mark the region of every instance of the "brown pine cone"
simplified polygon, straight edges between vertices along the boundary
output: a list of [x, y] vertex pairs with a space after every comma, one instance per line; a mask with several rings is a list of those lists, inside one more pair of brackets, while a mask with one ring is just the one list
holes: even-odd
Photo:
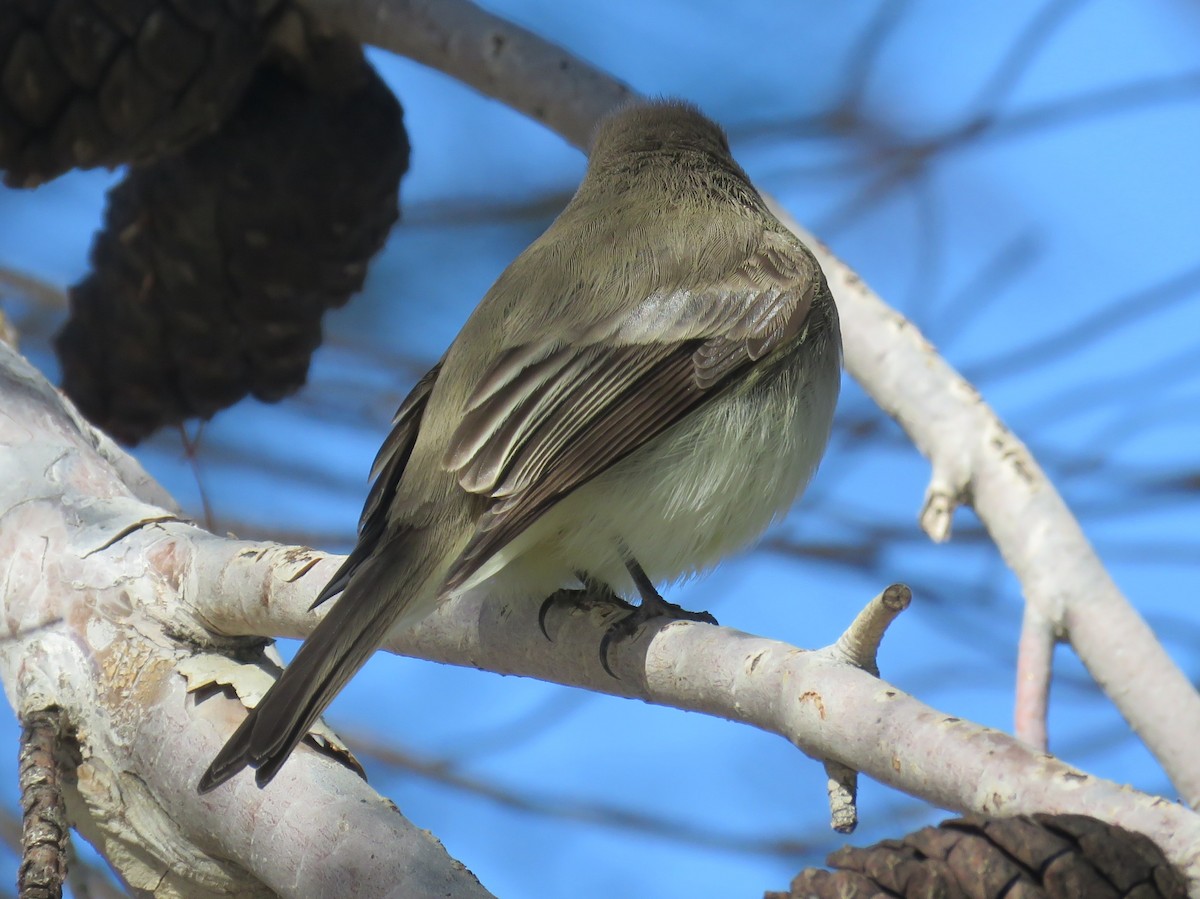
[[148, 161], [176, 151], [216, 129], [234, 107], [253, 74], [263, 51], [268, 20], [278, 4], [273, 0], [0, 0], [0, 169], [6, 170], [5, 182], [12, 187], [32, 187], [71, 169]]
[[381, 246], [398, 215], [397, 188], [410, 154], [400, 106], [356, 46], [340, 39], [324, 42], [305, 62], [269, 63], [259, 71], [235, 113], [220, 131], [177, 157], [135, 169], [110, 194], [105, 227], [92, 248], [93, 274], [71, 291], [71, 318], [56, 339], [66, 392], [92, 421], [126, 442], [137, 442], [159, 427], [191, 417], [206, 418], [249, 393], [268, 401], [277, 400], [304, 384], [311, 353], [320, 344], [322, 312], [343, 303], [362, 286], [368, 261]]
[[765, 899], [879, 899], [898, 896], [907, 899], [1035, 899], [1119, 899], [1187, 899], [1186, 881], [1149, 838], [1087, 816], [1042, 814], [1007, 818], [965, 817], [920, 830], [899, 840], [886, 840], [866, 848], [846, 847], [831, 854], [827, 864], [838, 870], [806, 869], [795, 878], [788, 893], [768, 892]]

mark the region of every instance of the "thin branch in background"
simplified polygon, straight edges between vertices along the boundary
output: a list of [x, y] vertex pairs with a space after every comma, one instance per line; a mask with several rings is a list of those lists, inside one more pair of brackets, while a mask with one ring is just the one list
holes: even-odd
[[[928, 157], [970, 149], [993, 141], [1012, 140], [1050, 130], [1147, 110], [1159, 106], [1200, 99], [1200, 71], [1181, 74], [1150, 77], [1113, 88], [1104, 88], [1006, 113], [983, 111], [935, 134], [917, 140], [901, 137], [883, 122], [840, 114], [837, 106], [810, 118], [798, 127], [796, 121], [778, 120], [741, 124], [736, 134], [746, 139], [813, 137], [838, 137], [860, 151], [843, 159], [793, 166], [786, 175], [793, 180], [827, 180], [833, 177], [859, 177], [864, 171], [876, 174], [872, 185], [893, 181], [895, 167], [915, 172]], [[877, 185], [865, 193], [878, 193]]]
[[1168, 492], [1173, 495], [1182, 495], [1194, 500], [1196, 495], [1200, 490], [1200, 471], [1193, 468], [1189, 462], [1185, 469], [1163, 474], [1156, 474], [1143, 479], [1136, 487], [1154, 492]]
[[452, 764], [440, 759], [425, 759], [391, 746], [355, 734], [347, 740], [357, 755], [367, 757], [393, 770], [406, 772], [455, 790], [473, 795], [509, 809], [543, 817], [632, 832], [708, 849], [718, 849], [735, 853], [792, 859], [814, 850], [812, 846], [791, 837], [755, 836], [722, 832], [611, 804], [567, 798], [537, 798], [524, 791], [512, 790], [455, 771]]
[[[1177, 426], [1194, 420], [1196, 410], [1200, 408], [1200, 396], [1152, 396], [1140, 406], [1131, 408], [1123, 415], [1100, 430], [1093, 437], [1097, 445], [1105, 447], [1110, 455], [1132, 440], [1144, 440], [1152, 430], [1163, 428], [1169, 431]], [[1195, 454], [1180, 446], [1180, 455], [1188, 454], [1195, 459]], [[1170, 476], [1167, 480], [1171, 487], [1181, 486]]]
[[[770, 836], [756, 837], [725, 833], [625, 808], [578, 798], [538, 798], [455, 772], [445, 759], [425, 759], [359, 735], [352, 735], [348, 741], [355, 752], [397, 772], [405, 772], [515, 811], [551, 819], [571, 821], [733, 853], [774, 857], [788, 860], [823, 855], [842, 842], [842, 836], [831, 832], [826, 825], [798, 836]], [[917, 799], [900, 795], [875, 812], [875, 820], [891, 832], [900, 821], [925, 820], [933, 811], [929, 805]]]
[[9, 336], [0, 335], [0, 339], [7, 340], [14, 348], [18, 343], [11, 339], [13, 335], [33, 337], [35, 343], [38, 335], [47, 334], [58, 325], [68, 304], [67, 293], [54, 284], [13, 268], [0, 266], [0, 332], [7, 331]]
[[931, 339], [943, 346], [952, 346], [955, 340], [966, 328], [999, 302], [1008, 288], [1015, 282], [1026, 275], [1041, 258], [1044, 248], [1033, 229], [1025, 229], [1000, 245], [962, 286], [949, 295], [934, 314], [928, 315], [921, 325]]
[[1047, 361], [1062, 359], [1134, 323], [1164, 312], [1183, 303], [1194, 301], [1200, 293], [1200, 265], [1194, 265], [1151, 286], [1100, 304], [1095, 311], [1060, 328], [1054, 333], [1043, 335], [1017, 348], [964, 367], [966, 377], [974, 383], [989, 383], [1045, 365]]
[[[1053, 424], [1059, 425], [1077, 416], [1093, 414], [1098, 408], [1117, 407], [1129, 412], [1129, 397], [1152, 395], [1151, 390], [1174, 384], [1197, 373], [1197, 361], [1200, 357], [1200, 342], [1169, 356], [1150, 359], [1139, 370], [1119, 372], [1107, 378], [1092, 380], [1082, 384], [1070, 384], [1056, 391], [1049, 385], [1050, 389], [1034, 397], [1032, 403], [1012, 416], [1014, 423], [1035, 434], [1039, 428]], [[1182, 411], [1200, 409], [1172, 397], [1173, 419]], [[1113, 422], [1129, 432], [1128, 421]]]
[[[392, 346], [367, 339], [370, 335], [355, 336], [350, 337], [331, 330], [326, 336], [322, 344], [322, 350], [336, 350], [342, 353], [353, 355], [356, 360], [368, 359], [381, 370], [400, 381], [411, 384], [427, 372], [433, 365], [435, 361], [424, 354], [414, 354]], [[405, 225], [409, 224], [406, 211]]]
[[975, 140], [1010, 140], [1032, 133], [1042, 134], [1054, 128], [1067, 127], [1091, 120], [1147, 110], [1153, 107], [1200, 99], [1200, 71], [1185, 74], [1146, 78], [1116, 87], [1088, 92], [1072, 97], [1036, 105], [991, 119], [971, 137]]
[[586, 691], [558, 689], [546, 700], [527, 711], [498, 726], [448, 738], [446, 742], [452, 747], [444, 751], [443, 758], [448, 765], [456, 765], [505, 752], [543, 736], [592, 702], [596, 696]]
[[23, 297], [37, 305], [58, 312], [64, 311], [68, 304], [67, 295], [65, 291], [53, 284], [23, 272], [0, 265], [0, 294], [13, 293]]
[[523, 195], [521, 199], [500, 199], [493, 196], [464, 196], [406, 204], [404, 211], [404, 229], [433, 228], [525, 222], [534, 223], [547, 222], [559, 214], [571, 198], [571, 192], [559, 189], [544, 189], [539, 192]]
[[204, 422], [200, 422], [196, 426], [195, 436], [189, 435], [186, 424], [180, 424], [177, 428], [183, 450], [184, 456], [192, 472], [201, 504], [204, 524], [206, 529], [212, 533], [217, 533], [215, 514], [206, 487], [205, 480], [200, 467], [199, 453], [202, 442], [204, 427]]
[[[286, 400], [288, 407], [310, 421], [353, 428], [365, 432], [377, 432], [377, 440], [381, 441], [389, 426], [391, 418], [407, 391], [418, 378], [413, 378], [407, 382], [397, 379], [394, 385], [374, 387], [350, 375], [339, 379], [326, 379]], [[401, 383], [406, 383], [408, 387], [401, 389]]]
[[[817, 223], [816, 231], [829, 238], [891, 194], [906, 179], [926, 170], [932, 158], [957, 150], [967, 149], [986, 140], [1011, 139], [1033, 132], [1040, 133], [1049, 126], [1060, 126], [1142, 110], [1162, 104], [1200, 98], [1200, 72], [1146, 79], [1112, 89], [1104, 89], [1002, 115], [982, 112], [935, 136], [918, 141], [900, 139], [879, 122], [859, 121], [850, 129], [834, 109], [814, 119], [826, 133], [853, 137], [865, 152], [847, 160], [792, 168], [791, 178], [828, 178], [836, 175], [855, 176], [866, 170], [875, 173], [871, 180]], [[761, 136], [770, 131], [780, 132], [778, 122], [742, 128]], [[782, 126], [787, 134], [794, 130], [790, 124]]]
[[939, 294], [945, 266], [944, 252], [945, 240], [943, 209], [935, 193], [928, 171], [924, 171], [914, 176], [909, 185], [917, 221], [915, 230], [914, 269], [912, 281], [907, 300], [902, 307], [913, 320], [922, 324], [932, 304]]
[[814, 230], [824, 238], [831, 239], [878, 207], [893, 194], [921, 172], [935, 149], [929, 146], [915, 146], [897, 149], [889, 158], [886, 165], [875, 169], [867, 182], [816, 220]]
[[967, 116], [968, 121], [987, 117], [991, 111], [1001, 106], [1040, 53], [1044, 50], [1059, 30], [1071, 16], [1087, 4], [1090, 0], [1051, 0], [1038, 10], [1012, 42], [1007, 52], [979, 93], [972, 105], [976, 112]]
[[793, 541], [781, 536], [769, 536], [758, 545], [762, 550], [782, 555], [799, 560], [829, 562], [848, 567], [858, 567], [876, 570], [880, 564], [880, 555], [884, 548], [875, 540], [862, 539], [842, 544]]
[[884, 49], [908, 14], [912, 5], [910, 0], [884, 0], [877, 6], [871, 19], [847, 54], [843, 80], [846, 86], [841, 98], [836, 105], [842, 119], [848, 121], [860, 116], [875, 66]]
[[74, 899], [130, 899], [131, 894], [118, 886], [109, 870], [84, 861], [77, 850], [75, 840], [70, 847], [67, 885], [70, 889]]
[[14, 349], [19, 349], [19, 333], [17, 329], [4, 314], [3, 306], [0, 306], [0, 343], [6, 344]]
[[[1114, 561], [1152, 565], [1166, 565], [1193, 566], [1200, 557], [1200, 540], [1171, 542], [1157, 540], [1149, 541], [1131, 541], [1122, 539], [1111, 542], [1097, 538], [1096, 542], [1106, 556]], [[1200, 628], [1194, 633], [1200, 646]], [[1156, 626], [1157, 631], [1164, 634], [1171, 633]]]
[[328, 470], [328, 466], [319, 460], [306, 456], [283, 458], [268, 456], [265, 447], [250, 445], [240, 440], [241, 434], [234, 433], [224, 436], [217, 428], [206, 437], [202, 450], [206, 464], [218, 464], [224, 466], [227, 472], [253, 475], [259, 477], [267, 473], [278, 479], [285, 479], [298, 485], [308, 486], [318, 484], [334, 487], [339, 490], [365, 492], [365, 473], [360, 477], [341, 477]]

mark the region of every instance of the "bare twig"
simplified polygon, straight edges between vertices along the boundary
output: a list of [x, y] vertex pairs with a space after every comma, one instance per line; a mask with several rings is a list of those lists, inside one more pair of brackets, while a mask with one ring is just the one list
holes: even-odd
[[52, 284], [30, 275], [4, 266], [0, 266], [0, 292], [11, 292], [19, 294], [46, 308], [57, 310], [64, 310], [68, 304], [66, 292]]
[[833, 651], [855, 666], [875, 676], [879, 675], [877, 655], [884, 633], [899, 614], [910, 606], [912, 595], [908, 587], [900, 584], [893, 584], [872, 600], [854, 620], [833, 646]]
[[20, 899], [60, 899], [67, 870], [67, 856], [70, 831], [62, 790], [60, 760], [66, 757], [62, 744], [65, 728], [64, 712], [58, 708], [47, 708], [30, 712], [24, 717], [20, 751], [19, 776], [23, 814], [22, 859], [19, 871], [18, 886]]
[[1052, 628], [1042, 618], [1040, 610], [1033, 603], [1025, 606], [1018, 656], [1014, 723], [1016, 736], [1031, 746], [1044, 751], [1048, 748], [1048, 708], [1055, 636]]
[[541, 798], [524, 791], [516, 791], [458, 771], [444, 760], [430, 760], [359, 735], [350, 740], [356, 751], [390, 767], [407, 771], [455, 790], [468, 793], [513, 810], [563, 820], [623, 830], [670, 840], [698, 847], [750, 854], [789, 858], [814, 849], [802, 841], [789, 837], [750, 836], [704, 828], [696, 824], [606, 803], [558, 798]]

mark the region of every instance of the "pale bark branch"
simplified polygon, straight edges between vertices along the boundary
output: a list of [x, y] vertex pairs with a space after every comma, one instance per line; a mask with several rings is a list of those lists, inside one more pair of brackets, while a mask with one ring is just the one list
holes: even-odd
[[363, 42], [384, 48], [443, 72], [541, 122], [578, 148], [586, 147], [595, 124], [608, 110], [635, 95], [630, 87], [560, 47], [465, 0], [308, 0], [307, 5], [322, 22], [360, 38]]
[[[839, 650], [813, 652], [724, 628], [677, 621], [649, 631], [621, 646], [614, 665], [618, 680], [605, 673], [598, 658], [599, 641], [616, 610], [606, 604], [558, 600], [547, 615], [548, 642], [537, 627], [538, 602], [505, 605], [475, 595], [441, 607], [408, 632], [393, 634], [385, 647], [401, 654], [507, 674], [517, 674], [739, 721], [782, 736], [816, 759], [830, 759], [947, 809], [1002, 815], [1049, 811], [1089, 814], [1151, 836], [1191, 876], [1200, 877], [1200, 816], [1164, 799], [1143, 794], [1081, 772], [1002, 733], [941, 713], [846, 661]], [[222, 554], [220, 593], [197, 592], [197, 614], [220, 632], [303, 637], [320, 617], [306, 610], [337, 561], [314, 552], [261, 544], [235, 544], [209, 537], [205, 551]]]
[[1027, 603], [1024, 612], [1019, 644], [1014, 709], [1014, 729], [1016, 736], [1034, 748], [1045, 750], [1049, 748], [1048, 715], [1055, 638], [1051, 625], [1046, 622], [1035, 604]]
[[[0, 642], [0, 676], [18, 718], [45, 707], [61, 709], [81, 754], [75, 784], [62, 784], [70, 821], [109, 860], [131, 886], [165, 896], [404, 896], [482, 899], [489, 894], [433, 838], [411, 824], [346, 767], [319, 765], [315, 753], [302, 753], [271, 789], [259, 791], [250, 778], [203, 798], [196, 793], [196, 781], [241, 714], [240, 705], [218, 698], [197, 704], [181, 671], [212, 639], [179, 598], [218, 587], [216, 576], [191, 549], [193, 542], [221, 541], [134, 495], [165, 496], [134, 460], [86, 425], [43, 377], [7, 347], [0, 344], [0, 591], [5, 632]], [[222, 655], [217, 667], [234, 665]]]
[[1062, 498], [1021, 441], [1005, 425], [968, 382], [943, 360], [910, 321], [885, 305], [852, 270], [788, 218], [782, 219], [814, 247], [834, 293], [842, 320], [847, 369], [887, 414], [896, 419], [933, 466], [925, 508], [941, 508], [944, 525], [930, 533], [935, 540], [948, 538], [948, 511], [968, 500], [1022, 586], [1026, 602], [1037, 607], [1045, 638], [1067, 640], [1098, 684], [1158, 760], [1186, 802], [1194, 808], [1200, 801], [1200, 756], [1194, 750], [1194, 735], [1200, 732], [1200, 695], [1113, 581]]

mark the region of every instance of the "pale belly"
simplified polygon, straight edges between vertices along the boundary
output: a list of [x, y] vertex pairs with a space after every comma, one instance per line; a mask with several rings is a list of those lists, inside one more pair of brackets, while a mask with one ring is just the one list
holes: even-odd
[[486, 564], [468, 586], [486, 586], [488, 593], [509, 596], [543, 596], [573, 582], [581, 572], [627, 596], [636, 593], [623, 558], [631, 554], [655, 582], [672, 581], [698, 573], [754, 541], [770, 523], [785, 514], [813, 476], [828, 439], [840, 381], [840, 353], [834, 345], [820, 350], [815, 358], [796, 355], [750, 391], [730, 391], [692, 415], [637, 452], [566, 497]]

